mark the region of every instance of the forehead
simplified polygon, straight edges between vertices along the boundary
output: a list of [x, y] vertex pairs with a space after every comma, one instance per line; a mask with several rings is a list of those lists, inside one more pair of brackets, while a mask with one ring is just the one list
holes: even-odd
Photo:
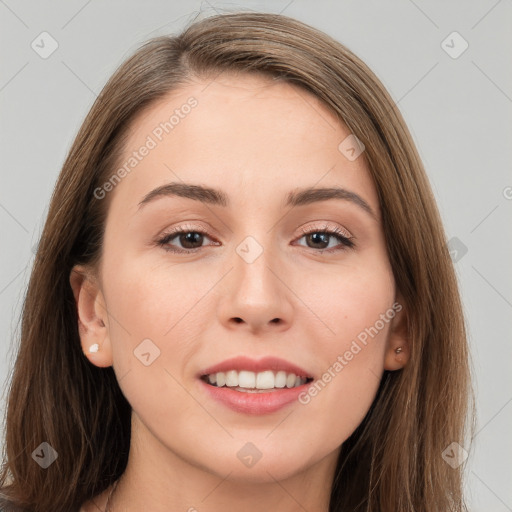
[[[273, 194], [283, 195], [294, 187], [329, 186], [348, 186], [360, 193], [378, 210], [377, 196], [363, 154], [352, 162], [340, 151], [339, 144], [352, 134], [317, 97], [289, 83], [246, 73], [238, 75], [223, 74], [212, 80], [197, 80], [172, 92], [144, 111], [132, 122], [120, 165], [126, 164], [130, 158], [134, 165], [116, 188], [114, 195], [130, 196], [134, 205], [152, 188], [170, 181], [183, 181], [206, 184], [226, 190], [227, 195], [235, 195], [243, 189], [260, 195], [259, 200], [267, 200]], [[143, 158], [139, 154], [144, 147], [148, 147]]]

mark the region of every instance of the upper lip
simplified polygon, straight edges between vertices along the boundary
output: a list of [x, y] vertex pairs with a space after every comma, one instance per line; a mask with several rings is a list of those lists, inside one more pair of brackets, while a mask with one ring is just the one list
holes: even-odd
[[242, 356], [225, 360], [213, 366], [206, 368], [200, 372], [199, 377], [212, 374], [219, 372], [225, 372], [230, 370], [243, 371], [241, 370], [251, 371], [256, 373], [261, 372], [266, 370], [283, 371], [294, 374], [301, 377], [314, 378], [306, 370], [294, 364], [280, 358], [268, 356], [257, 360]]

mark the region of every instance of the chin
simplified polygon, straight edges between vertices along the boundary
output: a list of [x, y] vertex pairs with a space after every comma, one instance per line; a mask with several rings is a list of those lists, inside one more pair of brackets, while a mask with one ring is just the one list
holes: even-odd
[[290, 457], [288, 453], [278, 449], [271, 449], [272, 456], [267, 455], [263, 452], [258, 460], [243, 462], [243, 454], [239, 457], [235, 451], [234, 457], [225, 458], [225, 452], [218, 458], [214, 459], [214, 466], [208, 465], [208, 471], [217, 475], [222, 479], [227, 478], [227, 480], [241, 484], [259, 484], [274, 483], [277, 481], [285, 480], [307, 469], [308, 464], [300, 450], [291, 451], [301, 456], [300, 461]]

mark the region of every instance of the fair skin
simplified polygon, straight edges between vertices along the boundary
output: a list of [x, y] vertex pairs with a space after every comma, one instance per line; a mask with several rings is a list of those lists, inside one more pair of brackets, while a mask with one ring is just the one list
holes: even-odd
[[[231, 410], [206, 396], [196, 375], [201, 369], [242, 354], [257, 359], [271, 354], [307, 369], [317, 380], [346, 352], [357, 335], [374, 324], [399, 299], [387, 255], [377, 195], [364, 155], [350, 162], [337, 147], [351, 133], [315, 97], [288, 84], [271, 82], [253, 75], [222, 75], [211, 81], [196, 81], [170, 94], [135, 119], [125, 150], [126, 158], [143, 145], [154, 129], [192, 95], [199, 103], [110, 193], [103, 254], [96, 278], [83, 267], [74, 267], [70, 280], [78, 306], [82, 347], [91, 364], [101, 367], [113, 366], [120, 386], [133, 410], [129, 461], [112, 501], [114, 511], [128, 510], [224, 512], [228, 510], [327, 511], [339, 448], [363, 419], [375, 397], [383, 370], [398, 370], [406, 364], [410, 350], [404, 336], [405, 306], [308, 404], [294, 402], [271, 414], [249, 415]], [[172, 181], [198, 184], [222, 190], [230, 199], [227, 207], [175, 196], [158, 197], [138, 209], [138, 204], [150, 190]], [[288, 192], [304, 187], [342, 187], [360, 196], [373, 209], [376, 219], [352, 201], [333, 199], [292, 207], [284, 205]], [[185, 232], [208, 232], [199, 243], [176, 235], [167, 245], [183, 250], [200, 247], [187, 255], [168, 252], [155, 242], [172, 228], [182, 226]], [[147, 367], [134, 355], [134, 349], [148, 337], [160, 349], [160, 356]], [[345, 247], [333, 234], [324, 242], [302, 233], [301, 228], [324, 234], [326, 225], [353, 237], [355, 248]], [[264, 249], [256, 260], [248, 264], [235, 249], [249, 235]], [[236, 453], [250, 441], [263, 455], [251, 468], [241, 463]], [[104, 510], [109, 489], [83, 506], [86, 511]], [[89, 354], [90, 344], [99, 344], [99, 351]]]

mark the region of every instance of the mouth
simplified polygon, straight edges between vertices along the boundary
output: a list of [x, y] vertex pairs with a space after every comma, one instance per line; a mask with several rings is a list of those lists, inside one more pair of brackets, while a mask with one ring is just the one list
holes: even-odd
[[224, 361], [211, 367], [202, 369], [197, 375], [197, 380], [203, 384], [199, 387], [216, 403], [238, 413], [252, 415], [262, 415], [274, 413], [285, 407], [290, 407], [298, 403], [298, 397], [305, 392], [315, 379], [314, 375], [297, 365], [293, 363], [277, 357], [269, 356], [257, 360], [244, 356], [238, 356]]
[[235, 370], [230, 370], [223, 372], [217, 372], [203, 375], [199, 378], [210, 386], [218, 388], [229, 388], [235, 391], [250, 393], [263, 393], [274, 392], [283, 389], [290, 389], [298, 387], [311, 382], [313, 378], [303, 375], [298, 375], [292, 372], [267, 370], [259, 372], [244, 370], [239, 371]]

